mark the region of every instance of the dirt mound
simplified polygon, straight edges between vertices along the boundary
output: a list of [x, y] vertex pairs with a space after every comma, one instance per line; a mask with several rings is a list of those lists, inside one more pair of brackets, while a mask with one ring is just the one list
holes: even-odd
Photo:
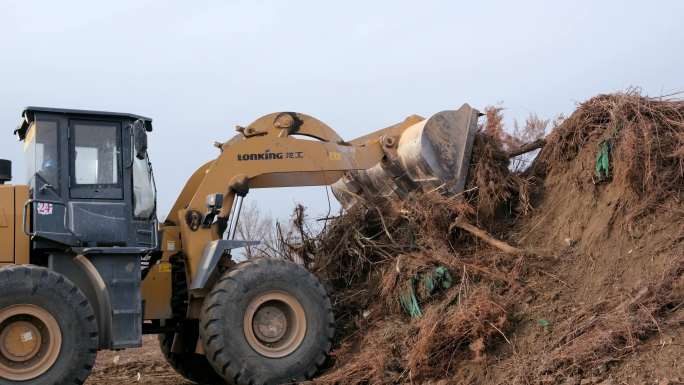
[[[532, 349], [526, 355], [518, 352], [517, 363], [507, 362], [502, 366], [517, 371], [521, 384], [543, 380], [557, 382], [564, 378], [570, 379], [607, 377], [629, 383], [684, 376], [682, 365], [670, 365], [684, 358], [680, 333], [676, 341], [668, 340], [668, 333], [675, 332], [683, 320], [684, 283], [682, 279], [684, 264], [684, 165], [684, 102], [645, 98], [634, 92], [594, 97], [583, 104], [547, 137], [547, 143], [529, 172], [538, 182], [532, 215], [521, 219], [513, 230], [516, 241], [543, 254], [556, 256], [557, 261], [547, 267], [553, 274], [552, 279], [539, 280], [540, 288], [530, 302], [532, 318], [548, 317], [553, 326], [541, 336], [523, 325], [519, 331], [521, 349]], [[637, 360], [649, 344], [672, 348], [680, 344], [666, 359], [632, 367], [629, 362]]]
[[[364, 202], [345, 212], [316, 237], [304, 233], [305, 246], [297, 249], [304, 261], [329, 286], [338, 322], [337, 342], [330, 367], [316, 382], [328, 384], [467, 383], [478, 384], [595, 383], [614, 380], [627, 383], [684, 377], [681, 325], [684, 319], [684, 128], [684, 102], [652, 99], [630, 92], [596, 97], [584, 103], [546, 137], [546, 145], [528, 170], [511, 173], [504, 143], [487, 124], [478, 135], [465, 193], [447, 198], [435, 193], [412, 196], [402, 203]], [[669, 353], [656, 364], [642, 360], [656, 346]]]

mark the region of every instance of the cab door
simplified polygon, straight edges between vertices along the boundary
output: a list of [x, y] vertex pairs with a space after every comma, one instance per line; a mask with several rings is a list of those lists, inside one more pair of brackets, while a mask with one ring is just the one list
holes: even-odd
[[[66, 163], [63, 148], [66, 136], [66, 120], [57, 115], [49, 114], [36, 114], [35, 120], [28, 129], [23, 145], [27, 160], [27, 175], [31, 193], [31, 204], [16, 213], [20, 216], [30, 216], [31, 233], [38, 238], [66, 244], [73, 244], [74, 240], [71, 233], [66, 227], [67, 213], [64, 190], [66, 185], [64, 167]], [[28, 225], [25, 230], [20, 227], [17, 231], [28, 231]]]

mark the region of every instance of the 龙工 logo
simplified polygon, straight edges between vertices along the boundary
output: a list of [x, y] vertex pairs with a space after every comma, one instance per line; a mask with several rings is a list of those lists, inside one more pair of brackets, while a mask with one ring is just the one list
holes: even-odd
[[293, 159], [299, 159], [304, 158], [303, 152], [276, 152], [266, 151], [262, 153], [246, 153], [237, 155], [237, 160], [240, 161], [265, 160], [270, 160]]

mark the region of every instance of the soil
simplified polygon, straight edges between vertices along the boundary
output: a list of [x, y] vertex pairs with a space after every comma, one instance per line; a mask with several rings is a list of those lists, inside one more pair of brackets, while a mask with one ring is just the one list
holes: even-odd
[[144, 344], [142, 348], [119, 351], [102, 351], [98, 353], [96, 364], [91, 375], [85, 385], [113, 385], [136, 384], [163, 385], [189, 385], [193, 384], [177, 374], [166, 362], [159, 348], [156, 336], [145, 336], [143, 340]]

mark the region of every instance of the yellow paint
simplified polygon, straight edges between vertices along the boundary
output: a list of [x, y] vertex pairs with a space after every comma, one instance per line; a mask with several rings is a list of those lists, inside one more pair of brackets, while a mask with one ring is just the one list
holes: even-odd
[[14, 186], [8, 185], [0, 185], [0, 215], [2, 218], [0, 222], [4, 225], [0, 225], [0, 263], [13, 263], [14, 261], [15, 231], [13, 218], [5, 218], [8, 214], [12, 216], [14, 215], [14, 207], [15, 193]]
[[8, 220], [9, 216], [4, 207], [0, 207], [0, 228], [4, 228], [8, 227]]
[[161, 263], [151, 267], [149, 272], [141, 285], [141, 294], [145, 304], [145, 310], [144, 319], [148, 320], [159, 319], [168, 319], [172, 317], [171, 305], [171, 298], [172, 294], [171, 287], [171, 283], [172, 275], [162, 271], [167, 269], [166, 265], [171, 266], [167, 263]]
[[[167, 319], [172, 317], [170, 305], [172, 293], [172, 265], [169, 263], [170, 257], [178, 253], [181, 246], [180, 239], [180, 235], [176, 226], [161, 225], [161, 233], [162, 257], [160, 262], [156, 265], [151, 267], [150, 271], [143, 282], [141, 288], [142, 297], [145, 302], [145, 320], [163, 319]], [[172, 245], [173, 252], [168, 249]]]
[[332, 151], [330, 152], [329, 153], [329, 159], [333, 161], [337, 161], [342, 159], [341, 153]]
[[22, 185], [0, 185], [0, 264], [29, 264], [29, 240], [22, 228], [22, 216], [24, 205], [28, 198], [28, 186]]

